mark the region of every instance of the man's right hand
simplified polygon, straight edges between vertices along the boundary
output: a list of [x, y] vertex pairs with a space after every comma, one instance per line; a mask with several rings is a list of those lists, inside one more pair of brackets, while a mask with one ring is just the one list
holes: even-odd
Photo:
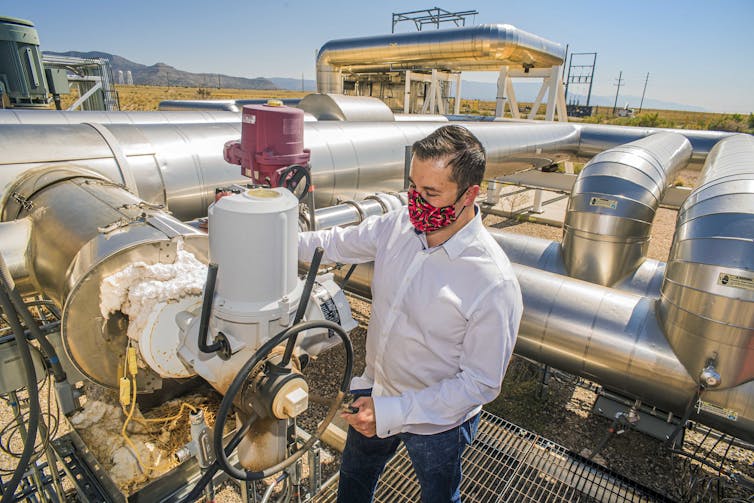
[[359, 410], [356, 413], [342, 412], [341, 417], [358, 432], [367, 437], [372, 437], [376, 435], [376, 419], [374, 411], [374, 402], [371, 397], [365, 396], [357, 399], [350, 405]]

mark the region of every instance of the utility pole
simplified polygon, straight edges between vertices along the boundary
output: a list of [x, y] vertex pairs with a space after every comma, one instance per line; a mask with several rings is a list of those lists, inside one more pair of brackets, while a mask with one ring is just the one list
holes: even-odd
[[642, 109], [643, 103], [645, 96], [647, 85], [650, 74], [651, 73], [647, 72], [645, 80], [644, 87], [640, 104], [638, 113], [639, 112], [640, 113]]
[[217, 88], [220, 89], [221, 87], [221, 75], [219, 74], [217, 75], [218, 81]]
[[616, 113], [617, 101], [618, 99], [620, 87], [621, 87], [623, 83], [622, 74], [622, 69], [619, 73], [619, 76], [615, 85], [617, 86], [616, 94], [613, 108], [612, 113], [613, 117]]
[[304, 80], [304, 74], [302, 71], [301, 78], [301, 90], [303, 93], [305, 89]]

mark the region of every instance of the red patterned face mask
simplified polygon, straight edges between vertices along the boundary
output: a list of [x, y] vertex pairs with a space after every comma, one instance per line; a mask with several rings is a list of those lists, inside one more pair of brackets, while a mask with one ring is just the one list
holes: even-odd
[[413, 226], [420, 232], [432, 232], [445, 227], [453, 223], [459, 217], [455, 213], [454, 206], [467, 190], [463, 191], [452, 205], [441, 207], [435, 207], [428, 202], [415, 190], [409, 190], [408, 195], [408, 208], [410, 220]]

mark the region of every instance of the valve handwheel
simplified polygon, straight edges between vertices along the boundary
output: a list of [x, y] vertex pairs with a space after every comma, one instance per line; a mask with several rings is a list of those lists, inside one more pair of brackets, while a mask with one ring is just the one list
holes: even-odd
[[[330, 423], [338, 411], [344, 396], [348, 389], [353, 363], [353, 352], [350, 340], [344, 329], [338, 324], [325, 320], [317, 320], [298, 323], [279, 333], [262, 345], [244, 365], [234, 379], [225, 394], [217, 412], [213, 441], [217, 464], [228, 474], [236, 479], [249, 481], [263, 479], [284, 469], [296, 461], [318, 441], [321, 435]], [[315, 432], [302, 446], [280, 462], [264, 469], [255, 471], [242, 470], [232, 465], [228, 458], [230, 452], [226, 452], [222, 442], [224, 426], [228, 416], [233, 406], [234, 399], [242, 389], [250, 374], [259, 363], [264, 361], [274, 348], [296, 336], [301, 332], [316, 328], [331, 330], [341, 338], [346, 352], [346, 361], [339, 391], [333, 399], [325, 417]], [[247, 430], [249, 426], [258, 416], [253, 414], [248, 423], [242, 426], [239, 430]], [[285, 357], [278, 366], [285, 367], [288, 363], [289, 357]]]
[[288, 189], [297, 197], [299, 201], [303, 201], [309, 191], [312, 182], [309, 168], [305, 166], [297, 164], [293, 164], [279, 171], [280, 175], [278, 180], [278, 185]]

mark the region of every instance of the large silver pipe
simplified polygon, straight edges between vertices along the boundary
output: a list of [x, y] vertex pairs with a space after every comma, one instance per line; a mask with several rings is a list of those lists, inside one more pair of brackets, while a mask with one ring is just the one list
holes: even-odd
[[[240, 121], [236, 123], [191, 124], [144, 124], [0, 125], [0, 164], [0, 189], [5, 202], [10, 197], [8, 186], [28, 169], [72, 163], [96, 171], [109, 179], [123, 184], [147, 202], [167, 205], [176, 217], [186, 220], [204, 216], [218, 186], [246, 182], [235, 165], [227, 164], [223, 158], [223, 144], [240, 136]], [[312, 151], [311, 163], [318, 207], [333, 205], [339, 199], [354, 199], [370, 193], [395, 191], [403, 188], [406, 147], [440, 127], [442, 123], [401, 122], [379, 123], [328, 122], [324, 123], [305, 123], [305, 146]], [[578, 139], [572, 125], [527, 125], [483, 123], [466, 125], [481, 139], [488, 151], [490, 170], [499, 173], [506, 173], [518, 169], [528, 161], [540, 158], [566, 157], [576, 151]]]
[[48, 169], [71, 164], [94, 171], [115, 182], [121, 183], [142, 200], [157, 205], [167, 205], [178, 219], [187, 220], [206, 215], [207, 208], [214, 199], [214, 189], [219, 186], [247, 181], [236, 166], [226, 163], [222, 156], [222, 144], [240, 136], [240, 122], [203, 124], [98, 124], [94, 123], [63, 125], [0, 125], [0, 192], [0, 214], [5, 222], [16, 217], [9, 208], [13, 196], [11, 186], [29, 170]]
[[[98, 172], [112, 180], [128, 185], [127, 179], [131, 180], [138, 196], [151, 203], [168, 205], [173, 214], [183, 220], [205, 216], [215, 187], [245, 181], [236, 166], [226, 163], [222, 156], [224, 142], [240, 138], [240, 122], [233, 123], [191, 124], [106, 124], [90, 123], [78, 125], [0, 125], [0, 196], [7, 200], [7, 187], [25, 171], [37, 167], [73, 163]], [[443, 124], [439, 123], [331, 123], [305, 123], [305, 147], [312, 150], [312, 166], [319, 208], [334, 204], [340, 199], [358, 199], [365, 194], [402, 189], [406, 147]], [[542, 159], [554, 161], [573, 157], [584, 144], [580, 125], [504, 122], [489, 123], [462, 123], [479, 136], [490, 154], [488, 178], [525, 168]], [[618, 131], [608, 128], [613, 147], [642, 134], [642, 128], [622, 128]]]
[[[579, 140], [578, 157], [584, 159], [590, 159], [601, 152], [619, 145], [634, 141], [661, 132], [677, 133], [683, 135], [690, 141], [692, 148], [691, 164], [701, 167], [709, 153], [719, 140], [737, 134], [728, 132], [717, 131], [692, 130], [672, 128], [626, 126], [603, 124], [569, 123], [579, 131]], [[526, 124], [542, 124], [539, 120], [503, 118], [494, 118], [495, 122]]]
[[[500, 231], [490, 230], [490, 233], [512, 262], [556, 274], [568, 276], [568, 272], [564, 264], [561, 243], [541, 238]], [[651, 298], [659, 298], [665, 271], [666, 263], [651, 259], [645, 259], [640, 266], [619, 281], [611, 285], [615, 289]]]
[[350, 71], [384, 71], [400, 69], [429, 68], [441, 68], [452, 71], [480, 71], [485, 70], [498, 71], [503, 65], [514, 65], [526, 68], [547, 68], [562, 64], [565, 52], [563, 46], [510, 25], [498, 24], [452, 29], [345, 39], [329, 41], [320, 48], [317, 58], [317, 90], [323, 93], [342, 93], [341, 69], [346, 68]]
[[0, 109], [0, 124], [71, 124], [92, 123], [109, 124], [113, 123], [134, 124], [177, 124], [198, 123], [207, 124], [217, 122], [236, 122], [240, 121], [239, 113], [231, 113], [218, 108], [208, 108], [201, 112], [197, 107], [194, 111], [180, 112], [152, 111], [129, 112], [83, 111], [29, 110], [11, 109]]
[[[310, 149], [313, 180], [316, 187], [317, 207], [332, 206], [345, 199], [361, 199], [368, 194], [403, 190], [406, 154], [406, 148], [444, 124], [435, 122], [431, 123], [397, 122], [387, 123], [320, 122], [305, 125], [305, 146]], [[569, 124], [521, 125], [490, 123], [464, 123], [466, 127], [479, 138], [487, 151], [488, 175], [509, 173], [527, 166], [539, 159], [554, 159], [565, 158], [574, 153], [577, 147], [578, 139], [574, 130]]]
[[754, 136], [739, 134], [723, 140], [716, 145], [707, 159], [698, 186], [686, 200], [679, 211], [675, 233], [662, 290], [659, 313], [669, 341], [691, 375], [700, 379], [703, 372], [714, 380], [714, 373], [719, 374], [719, 386], [726, 388], [754, 379], [754, 258]]
[[666, 190], [679, 170], [689, 162], [692, 149], [688, 139], [676, 133], [657, 133], [630, 143], [612, 148], [596, 155], [580, 172], [572, 189], [565, 216], [562, 246], [563, 259], [570, 276], [601, 285], [611, 285], [635, 271], [645, 259], [655, 215]]
[[[657, 303], [652, 299], [518, 265], [514, 266], [522, 291], [525, 309], [515, 349], [518, 354], [589, 379], [630, 398], [637, 399], [678, 415], [684, 414], [698, 387], [697, 379], [691, 377], [678, 359], [663, 332], [655, 311]], [[750, 442], [754, 439], [754, 383], [747, 383], [728, 392], [704, 393], [701, 398], [706, 407], [695, 407], [691, 417], [696, 417], [702, 422]], [[726, 415], [717, 412], [725, 409], [735, 413]]]
[[163, 111], [199, 111], [203, 110], [210, 111], [223, 111], [240, 113], [244, 105], [250, 105], [265, 104], [268, 100], [273, 99], [280, 101], [289, 106], [297, 106], [301, 100], [298, 98], [251, 98], [249, 99], [198, 100], [163, 100], [158, 105], [158, 110]]
[[574, 125], [579, 131], [580, 144], [579, 149], [579, 155], [585, 158], [590, 158], [599, 153], [615, 146], [633, 141], [661, 132], [677, 133], [686, 137], [691, 144], [692, 150], [691, 163], [701, 166], [709, 153], [718, 141], [735, 133], [716, 131], [689, 130], [673, 128], [649, 128], [645, 127], [587, 124], [575, 124]]
[[350, 96], [339, 94], [326, 94], [312, 93], [302, 99], [297, 107], [312, 115], [319, 121], [331, 120], [361, 122], [391, 122], [395, 120], [393, 113], [389, 107], [381, 100], [373, 97], [355, 96]]

